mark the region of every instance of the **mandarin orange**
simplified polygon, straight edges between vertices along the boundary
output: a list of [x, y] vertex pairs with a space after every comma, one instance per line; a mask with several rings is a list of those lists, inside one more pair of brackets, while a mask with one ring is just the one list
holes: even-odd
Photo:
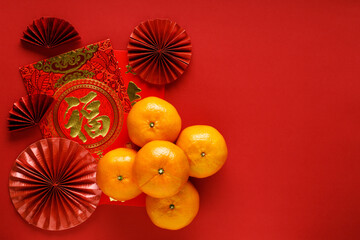
[[182, 149], [183, 149], [189, 160], [190, 168], [189, 175], [193, 177], [202, 178], [210, 176], [216, 173], [222, 167], [226, 160], [228, 155], [227, 146], [224, 137], [214, 128], [210, 126], [204, 125], [194, 125], [186, 128], [181, 132], [176, 144]]
[[140, 101], [135, 104], [129, 113], [127, 120], [127, 124], [128, 132], [129, 136], [133, 143], [141, 147], [147, 143], [153, 140], [164, 140], [174, 142], [178, 136], [181, 129], [181, 119], [175, 107], [166, 101], [162, 99], [155, 97], [147, 97]]
[[174, 144], [168, 141], [155, 140], [148, 143], [138, 151], [133, 168], [135, 181], [143, 192], [153, 197], [159, 198], [168, 197], [176, 194], [187, 181], [189, 172], [189, 163], [184, 151]]
[[133, 198], [139, 195], [141, 191], [133, 180], [133, 166], [135, 159], [136, 151], [126, 148], [119, 148], [109, 152], [102, 157], [98, 163], [96, 179], [97, 179], [97, 183], [101, 190], [108, 196], [114, 199], [121, 201], [125, 201]]
[[190, 224], [193, 220], [197, 214], [199, 209], [199, 195], [197, 191], [193, 185], [188, 181], [184, 186], [176, 195], [166, 198], [154, 198], [150, 196], [146, 196], [146, 208], [148, 215], [153, 223], [157, 226], [161, 228], [172, 230], [177, 230], [182, 228]]

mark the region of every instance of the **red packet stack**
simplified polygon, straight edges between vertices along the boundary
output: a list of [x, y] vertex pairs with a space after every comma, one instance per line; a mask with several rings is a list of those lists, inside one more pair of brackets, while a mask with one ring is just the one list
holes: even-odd
[[[44, 137], [64, 137], [72, 140], [82, 145], [97, 159], [113, 149], [121, 147], [133, 147], [128, 137], [126, 125], [126, 117], [132, 106], [138, 99], [150, 96], [164, 97], [164, 87], [151, 87], [143, 82], [132, 72], [127, 60], [127, 51], [114, 51], [109, 40], [105, 40], [61, 55], [37, 62], [20, 68], [20, 72], [23, 78], [26, 89], [29, 94], [43, 93], [54, 97], [55, 103], [48, 113], [39, 124], [41, 132]], [[107, 196], [103, 194], [99, 204], [118, 204], [140, 206], [144, 206], [144, 195], [124, 203], [113, 201]]]

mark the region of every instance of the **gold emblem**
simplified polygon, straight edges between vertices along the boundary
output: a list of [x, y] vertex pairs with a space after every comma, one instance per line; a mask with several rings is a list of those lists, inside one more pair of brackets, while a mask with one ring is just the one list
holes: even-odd
[[[64, 115], [64, 120], [69, 113], [70, 117], [68, 121], [65, 125], [65, 129], [70, 129], [70, 136], [73, 138], [79, 137], [84, 143], [88, 140], [85, 135], [82, 131], [84, 117], [88, 122], [84, 125], [84, 129], [89, 136], [93, 139], [99, 136], [105, 137], [110, 129], [110, 119], [107, 115], [98, 116], [100, 113], [99, 109], [101, 104], [99, 100], [92, 101], [98, 96], [95, 92], [91, 91], [85, 96], [81, 98], [71, 97], [66, 97], [65, 100], [68, 105]], [[76, 109], [70, 113], [70, 110], [75, 107], [81, 105], [79, 104], [84, 104], [80, 111]]]
[[78, 79], [67, 83], [58, 89], [54, 95], [56, 101], [54, 107], [53, 113], [49, 115], [48, 121], [53, 122], [53, 126], [55, 130], [54, 135], [71, 139], [81, 144], [93, 154], [96, 154], [111, 145], [117, 138], [121, 131], [123, 120], [123, 108], [118, 94], [109, 86], [99, 81], [91, 79]]

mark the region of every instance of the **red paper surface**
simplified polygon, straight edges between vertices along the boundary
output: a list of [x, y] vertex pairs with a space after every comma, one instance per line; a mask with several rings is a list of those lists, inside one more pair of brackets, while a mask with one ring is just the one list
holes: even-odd
[[[1, 33], [1, 65], [0, 97], [2, 120], [0, 128], [0, 142], [2, 157], [0, 172], [0, 193], [7, 193], [9, 172], [18, 154], [30, 144], [42, 138], [38, 129], [30, 129], [20, 133], [8, 133], [5, 120], [13, 103], [26, 93], [17, 67], [110, 37], [115, 49], [126, 49], [131, 32], [138, 23], [150, 18], [170, 18], [185, 28], [191, 38], [193, 49], [191, 64], [178, 80], [166, 86], [165, 99], [173, 104], [181, 115], [184, 127], [194, 124], [209, 124], [215, 126], [224, 136], [228, 144], [229, 156], [223, 168], [212, 177], [192, 181], [200, 193], [200, 210], [193, 222], [187, 228], [177, 231], [162, 230], [152, 224], [143, 208], [111, 206], [99, 206], [91, 217], [78, 227], [58, 233], [45, 232], [25, 224], [14, 209], [8, 196], [0, 197], [0, 239], [73, 240], [124, 239], [186, 239], [305, 240], [348, 240], [359, 239], [360, 185], [359, 171], [360, 167], [360, 93], [360, 34], [359, 1], [330, 0], [275, 0], [271, 1], [259, 0], [225, 1], [163, 0], [126, 2], [110, 0], [105, 3], [93, 0], [77, 0], [67, 4], [63, 1], [35, 1], [3, 1], [0, 9]], [[25, 48], [18, 43], [24, 27], [33, 19], [50, 13], [70, 21], [82, 35], [82, 43], [71, 43], [52, 49]]]

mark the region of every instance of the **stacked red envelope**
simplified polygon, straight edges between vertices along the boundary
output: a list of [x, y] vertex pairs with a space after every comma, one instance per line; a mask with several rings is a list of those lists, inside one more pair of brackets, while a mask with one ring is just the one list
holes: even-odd
[[[54, 97], [55, 103], [48, 113], [39, 124], [42, 135], [46, 138], [51, 137], [62, 137], [75, 141], [87, 149], [97, 159], [113, 149], [121, 147], [134, 147], [128, 137], [126, 125], [127, 114], [136, 101], [147, 96], [157, 96], [163, 98], [164, 94], [164, 87], [158, 86], [150, 86], [139, 79], [128, 64], [127, 51], [119, 51], [113, 50], [110, 40], [105, 40], [64, 54], [21, 67], [20, 71], [28, 94], [42, 93]], [[123, 203], [115, 201], [103, 194], [99, 204], [117, 204], [139, 206], [144, 206], [144, 195]]]

